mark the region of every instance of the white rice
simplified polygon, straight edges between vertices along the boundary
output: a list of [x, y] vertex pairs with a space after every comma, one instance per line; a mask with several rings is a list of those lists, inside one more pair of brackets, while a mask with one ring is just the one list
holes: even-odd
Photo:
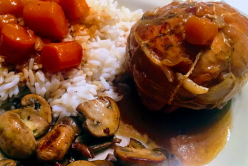
[[[117, 101], [121, 100], [122, 96], [118, 96], [112, 82], [115, 78], [115, 76], [124, 72], [122, 66], [124, 62], [124, 56], [127, 38], [129, 34], [131, 26], [142, 16], [143, 12], [139, 10], [132, 12], [127, 8], [123, 7], [117, 10], [117, 2], [112, 0], [89, 0], [87, 1], [91, 9], [90, 14], [84, 19], [82, 26], [85, 26], [84, 30], [75, 32], [74, 26], [69, 27], [71, 32], [63, 41], [71, 41], [75, 40], [82, 45], [84, 52], [82, 63], [76, 68], [54, 74], [42, 72], [42, 65], [36, 63], [32, 57], [29, 61], [28, 66], [18, 73], [10, 72], [7, 67], [3, 67], [4, 59], [0, 57], [0, 106], [9, 98], [13, 96], [18, 97], [19, 88], [26, 85], [30, 89], [31, 93], [37, 94], [47, 99], [50, 104], [51, 105], [54, 117], [76, 115], [75, 109], [77, 105], [86, 101], [94, 99], [100, 96], [108, 96]], [[0, 115], [4, 110], [0, 109]]]

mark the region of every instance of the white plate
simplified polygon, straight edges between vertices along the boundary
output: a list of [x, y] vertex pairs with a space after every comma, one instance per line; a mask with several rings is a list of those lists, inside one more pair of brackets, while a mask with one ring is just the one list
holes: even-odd
[[[211, 162], [208, 166], [248, 166], [248, 83], [243, 89], [241, 93], [240, 93], [233, 99], [231, 107], [232, 113], [232, 126], [230, 138], [226, 146], [218, 156], [218, 157]], [[163, 6], [171, 2], [171, 0], [117, 0], [120, 6], [125, 6], [132, 10], [138, 9], [140, 8], [144, 10], [144, 11], [152, 9], [159, 6]], [[244, 11], [248, 4], [247, 0], [226, 0], [226, 2], [232, 5], [236, 8], [248, 14], [248, 11]]]

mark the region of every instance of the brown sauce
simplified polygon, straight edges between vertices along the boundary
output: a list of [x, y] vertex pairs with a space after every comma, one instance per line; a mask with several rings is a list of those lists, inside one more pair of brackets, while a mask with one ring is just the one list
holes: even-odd
[[205, 165], [211, 162], [221, 151], [225, 146], [230, 135], [231, 121], [231, 113], [230, 109], [231, 101], [221, 110], [213, 109], [215, 110], [198, 110], [198, 111], [182, 108], [170, 114], [166, 114], [161, 112], [156, 112], [148, 111], [142, 104], [134, 88], [133, 88], [129, 93], [125, 94], [124, 98], [118, 103], [121, 111], [121, 123], [117, 134], [138, 139], [144, 142], [151, 148], [158, 146], [160, 146], [166, 149], [171, 153], [177, 156], [178, 158], [184, 166]]

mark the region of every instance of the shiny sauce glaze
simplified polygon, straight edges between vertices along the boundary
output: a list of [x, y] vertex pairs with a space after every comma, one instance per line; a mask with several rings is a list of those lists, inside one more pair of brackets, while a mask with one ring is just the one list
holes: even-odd
[[182, 108], [170, 114], [166, 114], [161, 112], [155, 112], [147, 110], [142, 104], [137, 93], [134, 86], [129, 93], [125, 94], [124, 99], [118, 103], [121, 111], [121, 121], [117, 135], [120, 135], [134, 138], [140, 140], [150, 147], [153, 148], [160, 146], [167, 150], [178, 158], [184, 166], [205, 165], [211, 162], [221, 151], [225, 147], [230, 135], [231, 124], [232, 118], [230, 109], [231, 101], [221, 110], [216, 109], [210, 110], [193, 110]]

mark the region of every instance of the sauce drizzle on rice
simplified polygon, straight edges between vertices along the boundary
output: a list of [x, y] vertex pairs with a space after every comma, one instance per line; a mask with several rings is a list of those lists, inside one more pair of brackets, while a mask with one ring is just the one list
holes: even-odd
[[[124, 71], [122, 66], [124, 62], [124, 56], [127, 38], [131, 27], [143, 14], [142, 10], [139, 10], [132, 12], [128, 9], [124, 7], [117, 9], [117, 2], [113, 2], [113, 0], [92, 0], [87, 2], [91, 9], [81, 24], [69, 25], [69, 33], [63, 41], [76, 41], [82, 45], [84, 54], [81, 64], [76, 68], [59, 72], [55, 74], [44, 71], [36, 59], [32, 58], [23, 66], [17, 65], [16, 68], [20, 72], [15, 72], [11, 71], [11, 67], [5, 65], [4, 59], [0, 56], [0, 106], [7, 102], [7, 99], [14, 96], [17, 97], [22, 94], [22, 87], [27, 86], [33, 94], [37, 94], [46, 98], [52, 107], [54, 117], [76, 115], [75, 109], [79, 104], [89, 100], [91, 100], [99, 96], [108, 96], [117, 101], [123, 97], [114, 92], [115, 87], [112, 82], [116, 75], [120, 74]], [[1, 109], [0, 113], [4, 111]]]

